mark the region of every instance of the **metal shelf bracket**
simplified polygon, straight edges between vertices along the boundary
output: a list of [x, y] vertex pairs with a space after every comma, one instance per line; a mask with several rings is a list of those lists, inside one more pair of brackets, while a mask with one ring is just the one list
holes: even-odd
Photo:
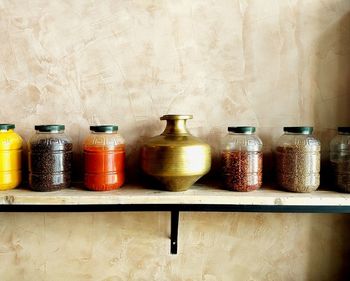
[[170, 250], [171, 254], [177, 254], [178, 246], [178, 233], [179, 215], [179, 211], [171, 211], [171, 238], [170, 236], [171, 243]]

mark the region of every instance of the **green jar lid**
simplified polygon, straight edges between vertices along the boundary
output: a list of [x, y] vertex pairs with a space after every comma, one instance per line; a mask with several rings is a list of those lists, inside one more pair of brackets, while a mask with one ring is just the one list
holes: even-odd
[[16, 128], [15, 127], [15, 125], [13, 124], [0, 124], [0, 130], [8, 130]]
[[61, 131], [65, 130], [65, 126], [64, 125], [56, 124], [52, 124], [48, 125], [35, 125], [34, 129], [40, 132], [48, 132]]
[[96, 126], [90, 126], [90, 130], [96, 132], [117, 132], [118, 130], [118, 126], [116, 125], [100, 125]]
[[303, 134], [312, 134], [313, 130], [313, 127], [302, 126], [300, 127], [285, 127], [283, 128], [284, 132], [292, 133]]
[[338, 127], [338, 132], [341, 133], [350, 134], [350, 127]]
[[236, 127], [228, 127], [228, 131], [231, 132], [236, 133], [240, 133], [251, 134], [255, 132], [256, 130], [256, 128], [251, 126], [238, 126]]

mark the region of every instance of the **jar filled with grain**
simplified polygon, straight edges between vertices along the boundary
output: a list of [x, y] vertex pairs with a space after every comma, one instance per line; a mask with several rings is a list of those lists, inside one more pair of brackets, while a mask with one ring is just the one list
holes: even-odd
[[226, 188], [236, 191], [251, 191], [260, 188], [262, 183], [262, 142], [259, 137], [255, 135], [255, 127], [245, 127], [228, 127], [228, 133], [225, 137], [222, 144], [221, 158], [222, 174]]
[[313, 127], [284, 127], [284, 134], [278, 139], [276, 151], [277, 179], [279, 186], [289, 191], [296, 192], [311, 192], [317, 189], [320, 183], [320, 152], [321, 148], [320, 141], [312, 136]]
[[350, 192], [350, 127], [338, 127], [338, 135], [333, 138], [330, 144], [330, 159], [332, 170], [332, 175], [333, 181], [336, 185], [339, 190], [345, 192]]
[[69, 187], [71, 180], [72, 143], [71, 139], [64, 133], [65, 125], [37, 125], [35, 127], [36, 133], [29, 139], [29, 150], [28, 154], [29, 164], [29, 180], [30, 188], [35, 191], [53, 191]]

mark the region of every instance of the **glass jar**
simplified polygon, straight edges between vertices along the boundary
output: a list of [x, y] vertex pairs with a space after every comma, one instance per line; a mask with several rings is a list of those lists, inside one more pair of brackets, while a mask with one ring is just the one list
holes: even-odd
[[259, 137], [255, 135], [255, 127], [228, 127], [228, 133], [225, 137], [222, 144], [221, 159], [222, 173], [225, 186], [230, 189], [236, 191], [251, 191], [260, 188], [262, 184], [262, 142]]
[[330, 146], [330, 159], [332, 170], [332, 175], [333, 181], [336, 185], [339, 190], [345, 192], [350, 192], [350, 127], [338, 127], [338, 135], [334, 137], [331, 141]]
[[103, 125], [101, 126], [90, 126], [90, 133], [84, 143], [84, 164], [85, 168], [84, 183], [87, 189], [95, 191], [104, 191], [116, 189], [123, 185], [125, 178], [125, 142], [122, 136], [117, 133], [118, 129], [118, 126], [112, 125]]
[[320, 154], [321, 146], [319, 140], [312, 136], [313, 127], [284, 127], [284, 134], [279, 139], [277, 143], [276, 153], [277, 161], [277, 180], [279, 185], [286, 190], [294, 192], [311, 192], [317, 189], [320, 183]]
[[15, 124], [0, 124], [0, 190], [12, 189], [16, 187], [20, 184], [21, 178], [21, 162], [22, 146], [23, 140], [18, 134], [14, 132]]
[[36, 133], [29, 139], [29, 150], [28, 154], [29, 158], [29, 180], [30, 188], [35, 191], [54, 191], [69, 187], [71, 182], [72, 140], [64, 133], [65, 125], [37, 125], [35, 127]]

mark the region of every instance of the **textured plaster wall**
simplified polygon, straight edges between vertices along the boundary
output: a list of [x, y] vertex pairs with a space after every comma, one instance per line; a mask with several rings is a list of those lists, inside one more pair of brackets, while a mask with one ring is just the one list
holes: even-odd
[[[317, 135], [322, 139], [326, 157], [328, 143], [337, 125], [350, 125], [350, 0], [301, 0], [210, 1], [205, 0], [179, 1], [43, 1], [0, 1], [0, 121], [15, 123], [20, 134], [27, 140], [33, 130], [33, 125], [40, 123], [63, 123], [75, 144], [75, 168], [78, 175], [81, 170], [79, 151], [90, 124], [117, 123], [128, 144], [128, 160], [129, 180], [136, 177], [138, 148], [144, 138], [160, 133], [164, 126], [158, 118], [165, 113], [191, 113], [195, 118], [188, 124], [192, 133], [208, 141], [214, 147], [214, 158], [218, 151], [218, 142], [229, 125], [255, 124], [265, 144], [267, 175], [270, 171], [269, 153], [283, 126], [309, 124], [315, 126]], [[161, 213], [107, 214], [0, 214], [0, 280], [332, 280], [347, 279], [350, 247], [347, 242], [350, 218], [340, 215], [236, 214], [183, 214], [181, 220], [179, 256], [169, 256], [168, 214]]]

